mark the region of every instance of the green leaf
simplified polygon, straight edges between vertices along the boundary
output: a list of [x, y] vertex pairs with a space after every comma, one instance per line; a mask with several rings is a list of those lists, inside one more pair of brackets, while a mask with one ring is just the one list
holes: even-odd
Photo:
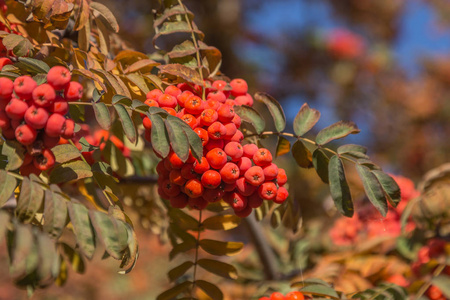
[[74, 233], [76, 237], [77, 244], [79, 245], [81, 251], [88, 259], [92, 259], [95, 249], [95, 244], [94, 231], [91, 224], [88, 209], [83, 205], [78, 203], [72, 202], [68, 202], [68, 209], [70, 218], [73, 228]]
[[450, 276], [443, 274], [441, 274], [436, 277], [432, 278], [431, 282], [434, 286], [438, 287], [447, 298], [450, 298]]
[[105, 130], [109, 130], [111, 126], [111, 116], [108, 108], [105, 103], [101, 102], [98, 102], [93, 104], [93, 108], [95, 116], [96, 119], [101, 128]]
[[316, 138], [316, 143], [320, 145], [324, 145], [333, 140], [339, 139], [347, 136], [350, 134], [356, 134], [360, 132], [355, 123], [349, 122], [340, 121], [323, 129], [319, 132]]
[[209, 259], [201, 259], [197, 262], [200, 267], [216, 275], [226, 278], [236, 280], [238, 277], [237, 271], [235, 267], [229, 264], [220, 261]]
[[13, 277], [26, 275], [30, 274], [37, 268], [39, 261], [36, 244], [35, 244], [31, 226], [27, 225], [17, 224], [16, 222], [13, 247], [11, 253], [11, 259], [10, 272]]
[[169, 115], [165, 121], [165, 123], [169, 138], [171, 147], [180, 159], [184, 162], [188, 159], [189, 155], [189, 145], [187, 137], [185, 133], [178, 123], [177, 118], [173, 116]]
[[341, 154], [355, 152], [359, 152], [363, 154], [366, 154], [367, 152], [367, 148], [363, 146], [352, 144], [346, 144], [346, 145], [339, 146], [337, 150], [338, 154]]
[[240, 242], [227, 242], [219, 241], [208, 239], [204, 239], [200, 240], [200, 247], [205, 251], [210, 254], [218, 256], [231, 256], [239, 253], [242, 249], [244, 245]]
[[157, 296], [156, 300], [169, 300], [173, 299], [180, 294], [186, 290], [190, 287], [191, 287], [192, 283], [191, 281], [186, 281], [169, 289]]
[[81, 155], [80, 150], [74, 146], [70, 144], [61, 144], [63, 145], [58, 145], [53, 148], [52, 147], [52, 151], [55, 156], [55, 161], [58, 163], [64, 163], [75, 159], [80, 157]]
[[167, 64], [165, 65], [161, 65], [157, 67], [160, 71], [163, 74], [180, 78], [184, 80], [185, 81], [193, 83], [202, 86], [204, 85], [204, 83], [201, 79], [199, 73], [195, 70], [189, 67], [179, 64]]
[[17, 181], [13, 176], [8, 174], [5, 170], [0, 170], [0, 207], [2, 207], [12, 195], [17, 185]]
[[371, 172], [369, 168], [360, 165], [356, 165], [356, 168], [361, 179], [367, 196], [372, 203], [382, 215], [384, 218], [386, 215], [388, 210], [386, 198], [383, 191], [382, 187], [378, 181], [377, 177]]
[[67, 200], [58, 193], [46, 190], [44, 200], [44, 221], [43, 230], [49, 234], [52, 238], [56, 239], [60, 237], [67, 223], [68, 214], [67, 211]]
[[24, 69], [33, 73], [47, 73], [51, 69], [50, 68], [46, 63], [41, 60], [31, 58], [23, 57], [19, 57], [19, 63], [15, 63], [20, 69]]
[[66, 256], [71, 264], [74, 271], [82, 275], [85, 271], [85, 263], [83, 258], [80, 253], [71, 247], [67, 244], [63, 242], [64, 243], [61, 243], [63, 251], [63, 252]]
[[172, 208], [168, 210], [168, 214], [171, 220], [181, 228], [185, 230], [197, 230], [199, 226], [198, 222], [199, 221], [188, 214], [179, 209]]
[[307, 294], [312, 294], [310, 295], [316, 296], [329, 297], [333, 299], [340, 299], [340, 298], [336, 291], [332, 288], [328, 286], [317, 284], [319, 285], [309, 285], [304, 287], [300, 289], [300, 292]]
[[372, 170], [371, 172], [375, 175], [378, 181], [382, 187], [386, 195], [386, 197], [389, 202], [393, 207], [397, 206], [401, 199], [401, 191], [398, 185], [392, 177], [385, 173], [379, 170]]
[[176, 280], [180, 277], [184, 275], [194, 264], [194, 263], [190, 261], [187, 261], [172, 269], [168, 272], [168, 276], [171, 282], [175, 281]]
[[294, 127], [294, 131], [297, 136], [302, 136], [308, 132], [317, 123], [319, 119], [321, 114], [318, 110], [312, 109], [309, 107], [307, 103], [304, 103], [298, 113], [294, 120], [293, 127]]
[[252, 108], [248, 106], [244, 105], [240, 106], [236, 106], [234, 107], [235, 113], [239, 115], [243, 121], [244, 121], [253, 125], [257, 133], [260, 134], [264, 131], [265, 127], [265, 122], [261, 115], [255, 110]]
[[307, 278], [309, 279], [305, 279], [300, 282], [295, 282], [291, 284], [291, 287], [304, 287], [312, 285], [323, 285], [329, 287], [331, 287], [331, 285], [324, 281], [320, 279], [316, 278]]
[[275, 155], [276, 157], [281, 156], [290, 152], [291, 146], [290, 142], [285, 138], [283, 136], [279, 136], [276, 150]]
[[342, 160], [337, 156], [332, 156], [329, 161], [328, 172], [329, 176], [330, 192], [333, 199], [336, 207], [341, 214], [348, 217], [352, 217], [354, 212], [352, 198], [348, 184], [346, 178], [343, 164]]
[[44, 191], [42, 187], [37, 183], [33, 181], [26, 177], [24, 177], [20, 189], [20, 194], [18, 200], [16, 211], [16, 216], [25, 223], [30, 223], [34, 219], [35, 215], [41, 207], [43, 201]]
[[136, 126], [134, 124], [127, 110], [124, 105], [120, 104], [118, 104], [114, 105], [114, 109], [115, 108], [123, 128], [125, 134], [131, 143], [135, 143], [137, 138]]
[[36, 236], [37, 249], [39, 254], [39, 263], [37, 269], [37, 274], [41, 280], [46, 279], [53, 276], [53, 269], [59, 265], [58, 256], [55, 246], [54, 242], [45, 234], [38, 232]]
[[127, 268], [123, 271], [119, 271], [119, 274], [127, 274], [132, 271], [136, 263], [137, 259], [139, 255], [139, 249], [136, 234], [132, 229], [131, 226], [127, 226], [128, 238], [129, 236], [128, 242], [128, 246], [124, 254], [122, 261], [120, 265], [120, 268]]
[[126, 96], [117, 94], [112, 97], [112, 104], [114, 105], [118, 104], [122, 104], [127, 107], [131, 106], [132, 102], [132, 100]]
[[272, 115], [277, 132], [282, 132], [285, 128], [286, 124], [286, 120], [284, 112], [279, 102], [269, 95], [265, 93], [256, 93], [255, 95], [255, 99], [264, 103], [268, 108], [271, 115]]
[[50, 182], [57, 184], [60, 183], [68, 182], [73, 180], [77, 180], [89, 177], [92, 177], [92, 173], [91, 168], [86, 162], [82, 161], [73, 161], [58, 166], [54, 168], [50, 175]]
[[167, 157], [170, 151], [170, 147], [168, 134], [165, 126], [164, 121], [160, 115], [156, 114], [146, 114], [152, 122], [151, 139], [152, 146], [154, 151], [162, 157]]
[[213, 299], [216, 300], [222, 300], [223, 298], [223, 294], [219, 288], [215, 285], [209, 282], [202, 280], [196, 280], [195, 282], [197, 286], [201, 289], [209, 296]]
[[218, 215], [207, 218], [203, 221], [202, 225], [205, 229], [212, 230], [230, 230], [235, 228], [240, 225], [241, 218], [235, 215]]
[[106, 25], [108, 29], [116, 33], [119, 31], [119, 26], [112, 12], [104, 5], [98, 2], [91, 2], [90, 4], [90, 8], [92, 9], [100, 15], [98, 16], [104, 20], [104, 24]]
[[303, 168], [309, 168], [313, 167], [312, 159], [312, 155], [310, 151], [305, 146], [302, 141], [298, 140], [294, 143], [294, 144], [292, 148], [292, 153], [298, 165]]
[[190, 146], [191, 152], [194, 157], [195, 158], [200, 161], [202, 156], [203, 156], [203, 147], [202, 142], [199, 136], [193, 131], [191, 127], [184, 122], [177, 118], [177, 123], [181, 126], [188, 140]]
[[89, 215], [93, 226], [101, 243], [104, 245], [105, 249], [113, 258], [117, 259], [121, 259], [123, 255], [123, 251], [127, 248], [128, 233], [124, 222], [117, 220], [112, 218], [106, 214], [99, 211], [89, 211]]
[[2, 145], [1, 150], [1, 154], [7, 157], [8, 162], [5, 168], [4, 168], [6, 171], [19, 169], [18, 168], [23, 164], [23, 159], [25, 155], [26, 149], [21, 144], [16, 141], [10, 140], [5, 140]]
[[329, 176], [328, 171], [329, 159], [328, 157], [322, 149], [318, 148], [313, 152], [312, 157], [312, 161], [317, 173], [323, 182], [328, 184], [329, 182]]
[[20, 57], [32, 54], [30, 53], [34, 48], [31, 42], [27, 39], [22, 36], [15, 34], [10, 34], [6, 36], [5, 36], [2, 41], [3, 45], [9, 50], [12, 50], [15, 55]]
[[85, 137], [82, 137], [79, 141], [80, 146], [81, 144], [82, 149], [79, 151], [84, 152], [88, 152], [93, 151], [100, 148], [98, 146], [94, 146], [92, 145], [88, 142], [87, 141]]

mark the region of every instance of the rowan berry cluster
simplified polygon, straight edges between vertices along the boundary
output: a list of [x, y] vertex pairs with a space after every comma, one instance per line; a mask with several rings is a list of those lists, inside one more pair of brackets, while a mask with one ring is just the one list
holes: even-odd
[[[200, 99], [201, 89], [196, 87], [192, 88], [186, 84], [167, 87], [164, 92], [157, 90], [150, 91], [145, 102], [147, 105], [163, 108], [170, 114], [178, 117], [188, 124], [200, 137], [203, 147], [203, 156], [199, 162], [191, 154], [185, 163], [173, 151], [157, 165], [157, 171], [159, 175], [159, 193], [164, 199], [169, 199], [173, 207], [182, 208], [188, 206], [200, 210], [204, 209], [209, 203], [223, 200], [232, 206], [236, 215], [243, 217], [248, 216], [253, 208], [257, 208], [267, 199], [281, 204], [288, 198], [288, 190], [283, 186], [287, 181], [286, 172], [272, 162], [272, 154], [266, 148], [259, 148], [254, 144], [241, 145], [244, 135], [239, 129], [241, 125], [241, 119], [233, 109], [233, 105], [253, 105], [253, 99], [247, 92], [248, 88], [247, 83], [241, 79], [234, 79], [228, 85], [225, 81], [219, 80], [212, 82], [211, 87], [206, 89], [206, 100]], [[146, 138], [150, 141], [151, 122], [148, 117], [144, 117], [143, 122], [146, 132]]]
[[27, 150], [20, 170], [21, 174], [26, 176], [32, 173], [39, 174], [43, 171], [51, 168], [55, 162], [55, 158], [51, 148], [58, 144], [61, 137], [68, 139], [73, 137], [75, 125], [73, 120], [65, 117], [69, 110], [68, 101], [75, 101], [80, 99], [83, 93], [83, 88], [80, 83], [71, 81], [71, 74], [67, 68], [60, 66], [55, 66], [47, 73], [47, 83], [39, 85], [31, 76], [19, 76], [14, 81], [4, 77], [0, 78], [0, 127], [2, 135], [5, 139], [14, 140], [25, 146]]
[[294, 292], [290, 292], [285, 295], [279, 292], [275, 292], [271, 294], [270, 298], [268, 297], [262, 297], [258, 299], [261, 300], [301, 300], [305, 299], [303, 294], [302, 293], [297, 291], [292, 291]]

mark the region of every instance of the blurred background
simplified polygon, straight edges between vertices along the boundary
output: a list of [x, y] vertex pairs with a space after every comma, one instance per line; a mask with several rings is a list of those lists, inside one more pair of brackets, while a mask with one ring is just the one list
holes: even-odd
[[[368, 147], [370, 158], [391, 173], [408, 177], [417, 183], [425, 172], [450, 160], [450, 2], [445, 0], [232, 0], [185, 0], [185, 4], [195, 15], [195, 22], [206, 35], [206, 43], [219, 49], [223, 53], [222, 72], [230, 78], [242, 78], [248, 81], [251, 92], [262, 91], [269, 93], [282, 104], [290, 125], [304, 101], [323, 114], [316, 128], [320, 129], [340, 120], [353, 120], [361, 130], [360, 134], [348, 137], [344, 142], [361, 144]], [[48, 290], [36, 292], [36, 299], [153, 299], [168, 283], [165, 274], [171, 265], [168, 260], [169, 247], [160, 245], [158, 238], [143, 226], [140, 230], [141, 255], [135, 270], [128, 276], [116, 275], [117, 263], [109, 260], [88, 265], [84, 277], [72, 272], [65, 288], [52, 287]], [[128, 0], [124, 1], [100, 0], [113, 11], [120, 25], [120, 35], [132, 48], [147, 53], [155, 52], [151, 39], [153, 35], [153, 9], [158, 8], [157, 1]], [[293, 167], [291, 154], [278, 158], [278, 163], [288, 169], [288, 175], [294, 194], [300, 205], [305, 222], [325, 215], [333, 218], [327, 186], [321, 183], [314, 171]], [[14, 289], [6, 271], [1, 273], [0, 299], [26, 299], [26, 292]], [[347, 176], [358, 186], [357, 176], [351, 173]], [[274, 141], [262, 141], [265, 146], [275, 148]], [[7, 266], [6, 257], [2, 255], [0, 265]], [[234, 236], [235, 239], [246, 240], [246, 236]], [[358, 187], [354, 192], [358, 198]]]

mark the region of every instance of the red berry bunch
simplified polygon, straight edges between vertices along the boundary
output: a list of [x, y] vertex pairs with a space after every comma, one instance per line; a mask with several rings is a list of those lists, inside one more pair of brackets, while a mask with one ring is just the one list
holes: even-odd
[[[165, 91], [153, 90], [147, 94], [146, 105], [163, 108], [170, 114], [178, 117], [188, 124], [198, 135], [202, 141], [203, 147], [203, 156], [199, 162], [191, 154], [186, 162], [182, 162], [175, 152], [171, 151], [157, 166], [157, 171], [159, 175], [159, 193], [162, 197], [170, 200], [172, 206], [179, 208], [188, 206], [200, 210], [205, 208], [209, 203], [223, 200], [232, 206], [237, 216], [246, 217], [251, 213], [252, 209], [260, 206], [265, 199], [280, 203], [284, 202], [288, 196], [288, 191], [283, 186], [287, 180], [285, 171], [272, 162], [272, 155], [268, 149], [259, 148], [254, 144], [242, 145], [243, 133], [239, 130], [241, 123], [241, 119], [233, 109], [233, 105], [253, 105], [253, 98], [247, 94], [248, 87], [246, 82], [241, 79], [233, 79], [229, 85], [224, 81], [220, 80], [212, 82], [211, 87], [206, 89], [206, 102], [199, 95], [201, 90], [184, 84], [167, 87]], [[146, 130], [146, 137], [150, 142], [152, 125], [149, 118], [144, 115], [143, 124]]]
[[258, 299], [260, 300], [301, 300], [305, 299], [303, 294], [300, 292], [296, 291], [292, 291], [285, 295], [279, 292], [276, 292], [272, 293], [270, 297], [262, 297]]
[[73, 137], [75, 125], [73, 120], [65, 117], [69, 109], [67, 102], [81, 99], [83, 91], [81, 84], [71, 81], [71, 74], [67, 68], [60, 66], [55, 66], [47, 73], [47, 83], [39, 85], [29, 76], [20, 76], [13, 81], [4, 77], [0, 78], [0, 127], [3, 138], [10, 140], [16, 140], [27, 148], [27, 152], [20, 170], [21, 174], [26, 176], [32, 173], [38, 174], [42, 171], [50, 169], [55, 164], [55, 157], [50, 149], [57, 145], [61, 137], [68, 139]]

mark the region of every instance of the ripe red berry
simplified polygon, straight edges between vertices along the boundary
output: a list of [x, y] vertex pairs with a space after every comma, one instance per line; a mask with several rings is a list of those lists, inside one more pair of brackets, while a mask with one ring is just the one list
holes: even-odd
[[212, 83], [212, 87], [213, 87], [218, 90], [221, 91], [225, 89], [227, 85], [227, 83], [225, 81], [221, 80], [217, 80]]
[[200, 97], [196, 96], [193, 96], [186, 100], [186, 101], [184, 104], [184, 106], [186, 110], [186, 112], [195, 115], [200, 114], [203, 110], [204, 109], [204, 105], [203, 101]]
[[170, 197], [174, 197], [178, 195], [181, 191], [179, 186], [175, 184], [173, 184], [168, 178], [161, 183], [161, 186], [164, 192]]
[[278, 169], [278, 174], [276, 179], [279, 186], [283, 186], [287, 181], [287, 176], [285, 170], [281, 168]]
[[237, 163], [238, 166], [241, 174], [244, 174], [251, 166], [252, 168], [252, 161], [247, 157], [241, 157], [241, 158]]
[[241, 119], [239, 115], [235, 114], [235, 115], [232, 120], [232, 123], [235, 124], [236, 128], [239, 129], [241, 125]]
[[[194, 170], [193, 164], [185, 164], [181, 169], [181, 174], [183, 178], [187, 180], [197, 178], [197, 174]], [[209, 170], [209, 165], [208, 168]]]
[[0, 77], [0, 100], [7, 100], [11, 99], [13, 91], [14, 85], [11, 79], [4, 77]]
[[47, 82], [56, 90], [60, 90], [64, 89], [66, 85], [70, 82], [71, 78], [71, 76], [70, 72], [66, 67], [60, 66], [55, 66], [50, 69], [47, 75]]
[[231, 91], [232, 95], [236, 97], [237, 96], [244, 95], [246, 94], [248, 90], [248, 86], [246, 81], [242, 79], [233, 79], [230, 83], [230, 85], [232, 89]]
[[183, 208], [187, 206], [188, 202], [188, 197], [184, 193], [180, 193], [179, 195], [172, 197], [169, 198], [170, 203], [172, 207], [177, 208]]
[[69, 105], [66, 100], [58, 96], [57, 96], [54, 102], [49, 106], [49, 110], [53, 113], [56, 113], [62, 115], [66, 115], [69, 111]]
[[160, 107], [164, 107], [175, 108], [177, 105], [177, 100], [174, 96], [167, 94], [162, 94], [157, 100]]
[[247, 217], [251, 214], [252, 210], [252, 208], [251, 207], [247, 205], [244, 209], [240, 210], [239, 211], [235, 210], [234, 211], [236, 215], [237, 216], [241, 218], [243, 218]]
[[244, 196], [238, 193], [234, 192], [235, 193], [232, 193], [228, 201], [230, 201], [229, 203], [234, 210], [235, 211], [241, 211], [247, 207], [248, 200], [247, 197]]
[[266, 200], [274, 200], [277, 195], [277, 186], [272, 182], [265, 182], [259, 186], [258, 191], [258, 195], [262, 198]]
[[64, 98], [68, 101], [76, 101], [82, 98], [83, 94], [83, 86], [79, 83], [75, 81], [71, 81], [65, 88], [64, 91]]
[[193, 165], [193, 169], [196, 173], [201, 174], [202, 174], [208, 170], [210, 169], [210, 165], [206, 157], [202, 157], [200, 162], [196, 161], [195, 161]]
[[212, 99], [208, 99], [206, 102], [205, 108], [213, 109], [213, 110], [217, 111], [221, 105], [221, 103], [217, 101]]
[[225, 134], [227, 133], [226, 128], [222, 123], [218, 122], [213, 122], [208, 128], [208, 134], [210, 139], [217, 140], [222, 139]]
[[51, 85], [47, 84], [42, 84], [34, 89], [32, 94], [33, 102], [38, 106], [43, 107], [47, 107], [51, 105], [55, 100], [56, 98], [56, 94], [54, 89]]
[[48, 136], [45, 132], [42, 135], [42, 139], [44, 147], [50, 149], [57, 145], [60, 140], [59, 136], [57, 137], [52, 137]]
[[208, 189], [204, 190], [203, 197], [205, 200], [211, 203], [219, 201], [223, 198], [224, 194], [224, 190], [220, 188], [215, 188], [217, 189]]
[[263, 202], [263, 199], [260, 197], [258, 192], [255, 192], [249, 196], [248, 199], [248, 206], [252, 208], [257, 208], [261, 206]]
[[216, 122], [218, 118], [218, 113], [214, 110], [209, 108], [204, 110], [203, 111], [200, 116], [200, 121], [201, 125], [205, 126], [209, 126], [215, 122]]
[[15, 130], [15, 137], [20, 144], [25, 145], [25, 146], [30, 145], [36, 140], [37, 134], [36, 130], [30, 126], [26, 124], [25, 124], [18, 126]]
[[258, 166], [254, 166], [250, 168], [244, 173], [244, 176], [247, 182], [252, 185], [254, 186], [258, 186], [262, 184], [265, 180], [264, 173], [262, 168]]
[[150, 107], [160, 107], [158, 102], [156, 100], [150, 99], [145, 99], [147, 100], [143, 103]]
[[[63, 127], [63, 131], [61, 135], [62, 137], [66, 139], [70, 139], [73, 138], [74, 134], [75, 126], [75, 122], [71, 119], [66, 119], [66, 120]], [[125, 148], [122, 151], [124, 154]]]
[[146, 116], [145, 116], [143, 120], [143, 125], [145, 129], [150, 130], [152, 129], [152, 123], [150, 119]]
[[22, 120], [29, 106], [26, 102], [15, 98], [13, 98], [8, 104], [5, 109], [5, 111], [9, 118], [13, 120]]
[[253, 156], [253, 160], [256, 165], [259, 166], [266, 166], [271, 164], [272, 162], [272, 155], [269, 150], [268, 150], [264, 148], [259, 148], [255, 153]]
[[177, 169], [181, 169], [184, 164], [184, 163], [174, 151], [170, 152], [166, 159], [168, 159], [170, 164], [171, 168]]
[[23, 165], [21, 166], [19, 170], [21, 175], [24, 176], [29, 176], [32, 174], [39, 175], [41, 172], [42, 171], [35, 167], [35, 166], [32, 162], [31, 164]]
[[170, 171], [169, 178], [170, 182], [171, 182], [177, 185], [182, 186], [186, 183], [186, 180], [183, 176], [182, 178], [181, 170], [177, 169], [173, 169], [175, 170]]
[[210, 139], [206, 145], [204, 146], [204, 150], [209, 151], [215, 148], [218, 148], [223, 149], [224, 145], [224, 140], [221, 139], [217, 140]]
[[233, 163], [226, 163], [222, 168], [220, 171], [220, 174], [222, 178], [223, 182], [228, 183], [234, 183], [239, 177], [240, 173], [239, 169], [237, 165]]
[[199, 180], [197, 179], [191, 179], [185, 184], [184, 189], [185, 193], [191, 198], [197, 198], [202, 196], [203, 192], [204, 191], [203, 186]]
[[258, 146], [255, 144], [247, 144], [243, 146], [243, 150], [244, 152], [243, 154], [244, 156], [252, 159], [254, 154], [258, 151]]
[[235, 124], [233, 123], [229, 123], [225, 125], [226, 131], [226, 133], [223, 138], [227, 140], [231, 140], [236, 133], [237, 132], [237, 128]]
[[5, 130], [2, 130], [2, 134], [4, 138], [10, 140], [15, 139], [15, 129], [11, 127]]
[[206, 208], [208, 204], [208, 201], [201, 197], [196, 197], [198, 198], [189, 198], [188, 203], [191, 208], [198, 210], [202, 210]]
[[224, 105], [221, 105], [217, 112], [218, 112], [218, 120], [224, 123], [228, 123], [232, 121], [235, 115], [235, 111], [234, 111], [233, 107], [230, 106], [226, 104], [222, 104]]
[[48, 170], [49, 169], [53, 167], [55, 163], [55, 157], [53, 153], [50, 149], [43, 149], [40, 155], [34, 157], [33, 163], [35, 167], [42, 171]]
[[221, 91], [212, 91], [214, 92], [210, 92], [207, 97], [208, 100], [214, 100], [220, 103], [224, 103], [225, 102], [227, 98], [225, 94]]
[[171, 95], [175, 97], [179, 96], [182, 93], [181, 88], [180, 90], [177, 86], [173, 85], [170, 85], [172, 86], [168, 86], [165, 90], [164, 93], [167, 94]]
[[206, 159], [207, 159], [210, 166], [215, 169], [220, 169], [225, 165], [227, 161], [227, 157], [225, 151], [219, 148], [215, 148], [211, 150], [206, 154]]
[[204, 146], [208, 143], [209, 139], [208, 131], [204, 130], [206, 129], [201, 128], [197, 127], [199, 128], [195, 128], [194, 130], [200, 138], [202, 142], [203, 147]]
[[304, 295], [300, 292], [297, 291], [293, 291], [286, 294], [286, 300], [304, 300]]
[[201, 182], [204, 187], [210, 189], [214, 189], [218, 187], [221, 183], [222, 178], [221, 177], [220, 173], [214, 170], [209, 170], [204, 173], [203, 174], [201, 178]]
[[266, 179], [266, 181], [276, 179], [276, 178], [278, 174], [278, 168], [276, 164], [272, 163], [270, 165], [263, 167], [264, 174]]
[[289, 194], [286, 188], [282, 187], [279, 187], [275, 199], [273, 199], [274, 202], [280, 204], [282, 203], [288, 198]]
[[177, 101], [180, 106], [183, 107], [185, 106], [185, 102], [190, 98], [194, 96], [194, 94], [190, 91], [184, 91], [179, 95], [177, 97]]
[[252, 185], [247, 182], [243, 176], [236, 181], [236, 190], [241, 194], [245, 196], [249, 196], [251, 195], [257, 190], [257, 186]]
[[53, 137], [59, 137], [63, 133], [65, 128], [64, 129], [65, 122], [66, 120], [64, 116], [57, 114], [52, 114], [48, 119], [47, 123], [45, 127], [45, 132], [48, 136]]
[[37, 87], [37, 83], [29, 76], [19, 76], [21, 77], [17, 77], [14, 81], [14, 91], [17, 96], [21, 99], [26, 100], [31, 100], [33, 91]]
[[239, 130], [237, 130], [235, 134], [230, 140], [231, 141], [233, 141], [241, 143], [243, 141], [244, 137], [243, 133]]
[[193, 129], [197, 128], [197, 120], [193, 115], [189, 114], [185, 114], [180, 118], [186, 123]]
[[149, 91], [146, 95], [146, 99], [151, 99], [156, 101], [163, 93], [162, 91], [158, 89], [153, 89], [155, 90]]
[[9, 58], [5, 57], [1, 57], [0, 60], [0, 70], [2, 70], [4, 66], [8, 65], [12, 65], [13, 64], [11, 60]]
[[234, 183], [225, 183], [222, 185], [224, 192], [230, 192], [235, 190], [237, 185], [236, 182], [232, 182]]
[[10, 118], [9, 118], [4, 110], [0, 110], [0, 127], [2, 130], [6, 130], [10, 128], [11, 124], [11, 122]]
[[243, 149], [242, 145], [236, 142], [230, 142], [225, 146], [224, 150], [227, 155], [230, 156], [232, 161], [239, 161], [243, 154]]
[[46, 109], [32, 105], [32, 106], [29, 107], [25, 113], [24, 118], [26, 123], [32, 127], [36, 129], [40, 129], [44, 128], [46, 124], [49, 117], [49, 115]]
[[248, 94], [244, 95], [238, 96], [235, 98], [235, 104], [240, 106], [242, 105], [253, 106], [254, 102], [252, 96]]

